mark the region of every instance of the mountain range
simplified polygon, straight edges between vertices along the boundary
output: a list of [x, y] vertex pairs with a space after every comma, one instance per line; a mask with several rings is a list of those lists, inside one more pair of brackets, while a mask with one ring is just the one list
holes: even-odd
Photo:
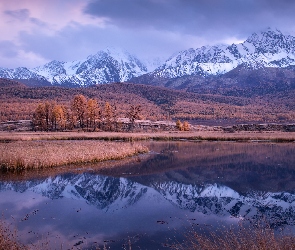
[[269, 69], [279, 69], [272, 80], [277, 83], [282, 82], [288, 85], [293, 84], [295, 63], [295, 37], [287, 35], [276, 29], [269, 28], [261, 32], [254, 33], [242, 43], [229, 45], [204, 46], [196, 49], [191, 48], [175, 54], [169, 58], [164, 63], [159, 59], [155, 59], [148, 62], [141, 60], [137, 57], [123, 50], [110, 48], [89, 56], [83, 60], [68, 62], [52, 61], [42, 66], [30, 69], [23, 67], [12, 69], [0, 68], [0, 78], [5, 78], [17, 80], [31, 86], [49, 86], [53, 85], [71, 87], [84, 87], [96, 84], [102, 84], [114, 82], [128, 82], [148, 84], [192, 91], [203, 87], [212, 89], [219, 85], [225, 86], [229, 85], [233, 86], [247, 84], [254, 79], [248, 79], [252, 72], [256, 72], [257, 78], [254, 82], [261, 82], [261, 77], [261, 72], [267, 72], [263, 76], [268, 75]]
[[190, 75], [199, 75], [203, 76], [214, 75], [221, 75], [234, 69], [239, 65], [244, 65], [248, 68], [253, 69], [268, 67], [283, 68], [291, 65], [295, 65], [295, 37], [288, 35], [284, 35], [280, 30], [272, 30], [270, 28], [262, 32], [252, 34], [244, 43], [228, 45], [206, 46], [196, 49], [189, 49], [181, 52], [168, 59], [165, 63], [150, 74], [161, 77], [169, 78], [173, 78]]
[[147, 62], [143, 62], [126, 51], [120, 49], [108, 48], [105, 50], [89, 56], [84, 60], [68, 62], [63, 62], [54, 60], [42, 66], [30, 69], [24, 67], [20, 67], [15, 69], [10, 69], [0, 68], [0, 77], [17, 80], [31, 86], [51, 86], [51, 85], [67, 87], [85, 87], [91, 85], [115, 82], [123, 82], [148, 72], [148, 70], [153, 70], [160, 63], [157, 59]]

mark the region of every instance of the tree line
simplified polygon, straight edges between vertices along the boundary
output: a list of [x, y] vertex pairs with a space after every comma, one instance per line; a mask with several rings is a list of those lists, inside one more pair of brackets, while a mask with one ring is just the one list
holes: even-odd
[[[49, 131], [56, 131], [71, 130], [77, 128], [89, 131], [101, 130], [108, 131], [121, 131], [123, 123], [118, 120], [116, 105], [112, 105], [108, 102], [105, 102], [103, 107], [100, 107], [97, 100], [93, 99], [88, 99], [83, 95], [75, 95], [71, 102], [70, 107], [60, 104], [55, 101], [49, 101], [39, 104], [33, 114], [33, 124], [34, 130]], [[129, 109], [126, 113], [126, 116], [129, 120], [129, 129], [132, 130], [135, 124], [135, 120], [140, 118], [141, 109], [141, 105], [131, 105]]]

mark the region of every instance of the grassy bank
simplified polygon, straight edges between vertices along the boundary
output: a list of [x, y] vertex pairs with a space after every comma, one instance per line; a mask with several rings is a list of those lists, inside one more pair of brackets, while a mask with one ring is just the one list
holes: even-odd
[[11, 230], [4, 222], [0, 221], [0, 249], [3, 250], [23, 250], [28, 249], [30, 248], [26, 247], [18, 242], [19, 240], [15, 231]]
[[235, 249], [246, 250], [252, 249], [259, 250], [272, 250], [295, 249], [295, 235], [286, 235], [282, 233], [275, 233], [273, 229], [268, 226], [250, 226], [244, 227], [243, 225], [239, 225], [237, 229], [231, 230], [233, 229], [222, 229], [208, 233], [198, 233], [194, 231], [188, 234], [186, 240], [182, 243], [175, 244], [171, 246], [172, 249], [177, 250], [219, 250], [223, 249], [230, 250], [237, 250]]
[[245, 131], [232, 133], [228, 133], [220, 131], [190, 131], [188, 132], [166, 132], [144, 133], [131, 133], [109, 132], [0, 132], [0, 142], [16, 141], [20, 140], [24, 141], [33, 140], [101, 140], [112, 141], [119, 140], [126, 141], [149, 140], [161, 140], [165, 141], [172, 140], [196, 140], [219, 141], [261, 141], [284, 142], [295, 142], [295, 132], [289, 132], [271, 131], [263, 132], [249, 132]]
[[7, 143], [4, 142], [0, 143], [0, 165], [2, 169], [27, 169], [42, 168], [83, 163], [92, 163], [110, 160], [115, 160], [146, 152], [149, 150], [147, 148], [137, 143], [132, 144], [125, 142], [111, 142], [87, 140], [80, 141], [70, 140], [52, 141], [54, 140], [42, 141], [32, 140], [34, 141], [14, 141]]
[[[252, 249], [259, 250], [284, 250], [295, 249], [295, 236], [291, 235], [286, 235], [282, 233], [276, 233], [268, 226], [251, 226], [245, 227], [240, 224], [239, 228], [233, 229], [225, 229], [225, 228], [209, 233], [206, 229], [207, 233], [198, 233], [194, 231], [190, 232], [182, 243], [173, 243], [166, 248], [177, 250], [220, 250], [224, 249], [229, 250], [237, 250], [235, 249], [246, 250]], [[5, 222], [0, 221], [0, 250], [16, 250], [37, 249], [35, 250], [44, 249], [50, 249], [50, 241], [40, 241], [36, 244], [26, 245], [21, 244], [16, 231], [12, 231]], [[102, 248], [96, 246], [95, 249], [113, 249], [111, 247], [107, 247], [104, 243]], [[129, 240], [128, 249], [133, 249], [131, 242]], [[126, 249], [126, 246], [122, 246], [122, 249]]]

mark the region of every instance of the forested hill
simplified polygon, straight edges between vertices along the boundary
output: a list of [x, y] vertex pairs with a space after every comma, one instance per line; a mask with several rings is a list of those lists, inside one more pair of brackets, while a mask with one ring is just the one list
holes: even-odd
[[116, 83], [101, 85], [95, 85], [85, 88], [39, 87], [26, 87], [22, 84], [11, 80], [0, 79], [0, 119], [3, 121], [21, 119], [30, 119], [33, 112], [39, 103], [53, 100], [68, 106], [75, 95], [81, 94], [88, 98], [96, 99], [101, 107], [107, 102], [116, 107], [116, 111], [118, 116], [124, 117], [130, 105], [141, 105], [142, 109], [142, 119], [149, 119], [157, 120], [168, 119], [179, 119], [188, 120], [193, 119], [204, 120], [213, 119], [218, 120], [222, 119], [242, 121], [263, 121], [270, 122], [295, 120], [295, 105], [293, 101], [295, 97], [295, 91], [283, 91], [273, 94], [267, 94], [262, 96], [246, 97], [225, 96], [218, 94], [208, 94], [192, 93], [159, 87], [129, 83]]

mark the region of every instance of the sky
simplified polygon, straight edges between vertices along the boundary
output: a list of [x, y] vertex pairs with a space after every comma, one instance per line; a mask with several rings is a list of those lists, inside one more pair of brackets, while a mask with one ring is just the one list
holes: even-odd
[[86, 59], [90, 55], [108, 47], [121, 48], [136, 55], [141, 59], [152, 59], [157, 57], [167, 59], [176, 52], [191, 48], [198, 48], [205, 45], [226, 44], [239, 43], [247, 39], [252, 33], [262, 31], [269, 27], [278, 29], [287, 34], [295, 35], [295, 0], [289, 0], [0, 0], [0, 66], [5, 68], [26, 67], [30, 68], [42, 65], [52, 60], [69, 61]]

